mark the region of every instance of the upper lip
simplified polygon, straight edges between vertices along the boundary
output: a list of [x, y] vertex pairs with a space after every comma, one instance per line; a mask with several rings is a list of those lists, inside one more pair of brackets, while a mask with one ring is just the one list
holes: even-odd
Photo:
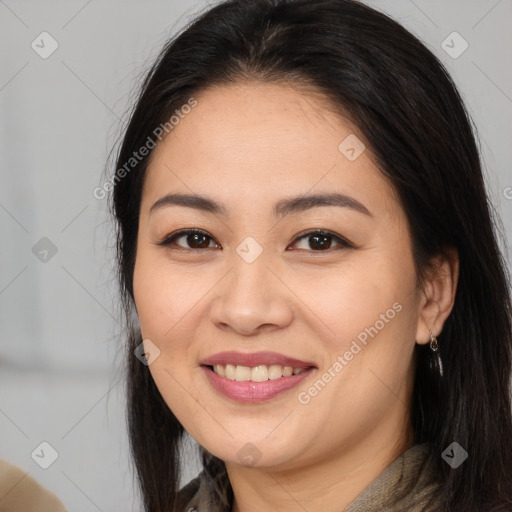
[[253, 353], [244, 353], [233, 351], [228, 351], [215, 354], [203, 360], [200, 364], [209, 366], [218, 365], [228, 365], [226, 364], [254, 367], [260, 365], [273, 365], [290, 366], [294, 368], [305, 368], [315, 366], [315, 363], [300, 360], [277, 353], [268, 351], [257, 352]]

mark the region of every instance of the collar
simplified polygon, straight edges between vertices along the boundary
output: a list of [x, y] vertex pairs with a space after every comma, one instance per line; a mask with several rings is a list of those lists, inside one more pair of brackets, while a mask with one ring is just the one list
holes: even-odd
[[[432, 471], [427, 459], [431, 450], [428, 443], [414, 445], [404, 452], [394, 461], [350, 503], [344, 512], [413, 512], [421, 510], [435, 494], [439, 486], [434, 480]], [[185, 512], [194, 509], [199, 512], [231, 512], [233, 495], [224, 463], [219, 459], [210, 454], [209, 461], [198, 476], [192, 480], [179, 491], [177, 510]]]

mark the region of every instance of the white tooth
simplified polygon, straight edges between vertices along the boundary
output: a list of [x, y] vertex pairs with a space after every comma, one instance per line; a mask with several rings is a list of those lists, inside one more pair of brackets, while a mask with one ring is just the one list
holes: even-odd
[[269, 368], [268, 372], [268, 376], [270, 380], [274, 380], [282, 377], [282, 367], [279, 365], [270, 365]]
[[293, 371], [293, 368], [290, 366], [284, 366], [282, 371], [282, 375], [285, 376], [291, 376]]
[[236, 368], [235, 379], [238, 381], [247, 381], [251, 380], [251, 368], [247, 366], [238, 366], [237, 364]]
[[263, 365], [261, 365], [252, 368], [250, 374], [250, 380], [256, 382], [262, 382], [268, 380], [268, 376], [269, 372], [267, 366]]
[[225, 375], [225, 373], [223, 365], [217, 364], [218, 365], [214, 365], [214, 371], [219, 375], [224, 377]]
[[228, 364], [225, 367], [225, 377], [231, 380], [235, 380], [236, 371], [236, 367], [234, 365]]
[[221, 376], [225, 377], [231, 380], [244, 381], [263, 382], [269, 379], [273, 380], [298, 374], [305, 370], [305, 368], [294, 368], [290, 366], [272, 365], [268, 366], [264, 365], [259, 365], [255, 367], [241, 366], [228, 364], [226, 366], [218, 364], [213, 366], [214, 372]]

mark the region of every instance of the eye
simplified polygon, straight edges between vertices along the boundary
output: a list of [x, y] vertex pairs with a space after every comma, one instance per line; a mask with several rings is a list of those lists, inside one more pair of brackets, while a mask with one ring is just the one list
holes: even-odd
[[[210, 242], [214, 240], [207, 232], [199, 229], [188, 229], [179, 231], [170, 235], [155, 245], [162, 246], [169, 246], [176, 245], [178, 249], [199, 250], [218, 247], [218, 244], [210, 245]], [[352, 244], [340, 236], [325, 230], [311, 230], [297, 236], [292, 243], [292, 245], [304, 239], [309, 239], [308, 248], [301, 247], [306, 250], [312, 249], [312, 252], [324, 252], [332, 248], [333, 241], [341, 248], [354, 248]], [[184, 239], [185, 246], [176, 242], [181, 239]]]
[[206, 232], [199, 229], [191, 229], [187, 230], [182, 230], [170, 235], [155, 245], [164, 246], [171, 246], [178, 240], [184, 238], [186, 243], [189, 247], [178, 244], [178, 248], [184, 249], [197, 250], [212, 248], [208, 244], [214, 239]]
[[308, 247], [315, 252], [320, 252], [330, 250], [333, 240], [342, 248], [353, 248], [354, 246], [349, 242], [340, 236], [325, 230], [313, 230], [301, 234], [296, 237], [293, 243], [294, 244], [304, 239], [309, 239]]

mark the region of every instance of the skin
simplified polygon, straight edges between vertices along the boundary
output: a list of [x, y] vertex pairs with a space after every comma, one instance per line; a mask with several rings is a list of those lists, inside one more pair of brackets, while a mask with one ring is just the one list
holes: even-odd
[[[252, 82], [207, 89], [195, 97], [199, 103], [153, 151], [142, 193], [134, 281], [134, 295], [143, 338], [155, 344], [161, 353], [148, 367], [164, 399], [191, 437], [225, 462], [235, 495], [234, 512], [273, 510], [341, 511], [400, 454], [414, 444], [408, 416], [414, 371], [413, 346], [428, 343], [430, 331], [438, 335], [453, 306], [458, 273], [457, 257], [438, 259], [438, 269], [422, 287], [418, 287], [407, 220], [393, 190], [374, 164], [369, 146], [355, 161], [350, 161], [337, 147], [351, 133], [364, 140], [357, 128], [339, 115], [320, 96], [283, 85]], [[244, 404], [220, 395], [208, 382], [198, 364], [207, 357], [227, 349], [248, 352], [270, 350], [315, 363], [318, 369], [297, 387], [264, 403]], [[298, 402], [298, 393], [307, 390], [348, 349], [353, 340], [397, 302], [403, 307], [307, 405]], [[271, 208], [279, 199], [320, 192], [339, 192], [353, 197], [367, 207], [371, 216], [346, 207], [322, 206], [274, 219]], [[170, 206], [148, 213], [157, 200], [171, 192], [202, 194], [225, 204], [229, 213], [226, 217], [184, 206]], [[201, 228], [211, 237], [197, 241], [193, 251], [185, 235], [168, 247], [155, 245], [172, 233], [184, 228]], [[319, 249], [310, 236], [294, 241], [301, 231], [322, 228], [348, 240], [354, 247], [343, 247], [333, 238], [325, 240], [327, 249]], [[264, 251], [249, 265], [235, 250], [248, 235], [256, 239]], [[243, 448], [253, 450], [254, 460], [244, 462], [237, 454]]]

